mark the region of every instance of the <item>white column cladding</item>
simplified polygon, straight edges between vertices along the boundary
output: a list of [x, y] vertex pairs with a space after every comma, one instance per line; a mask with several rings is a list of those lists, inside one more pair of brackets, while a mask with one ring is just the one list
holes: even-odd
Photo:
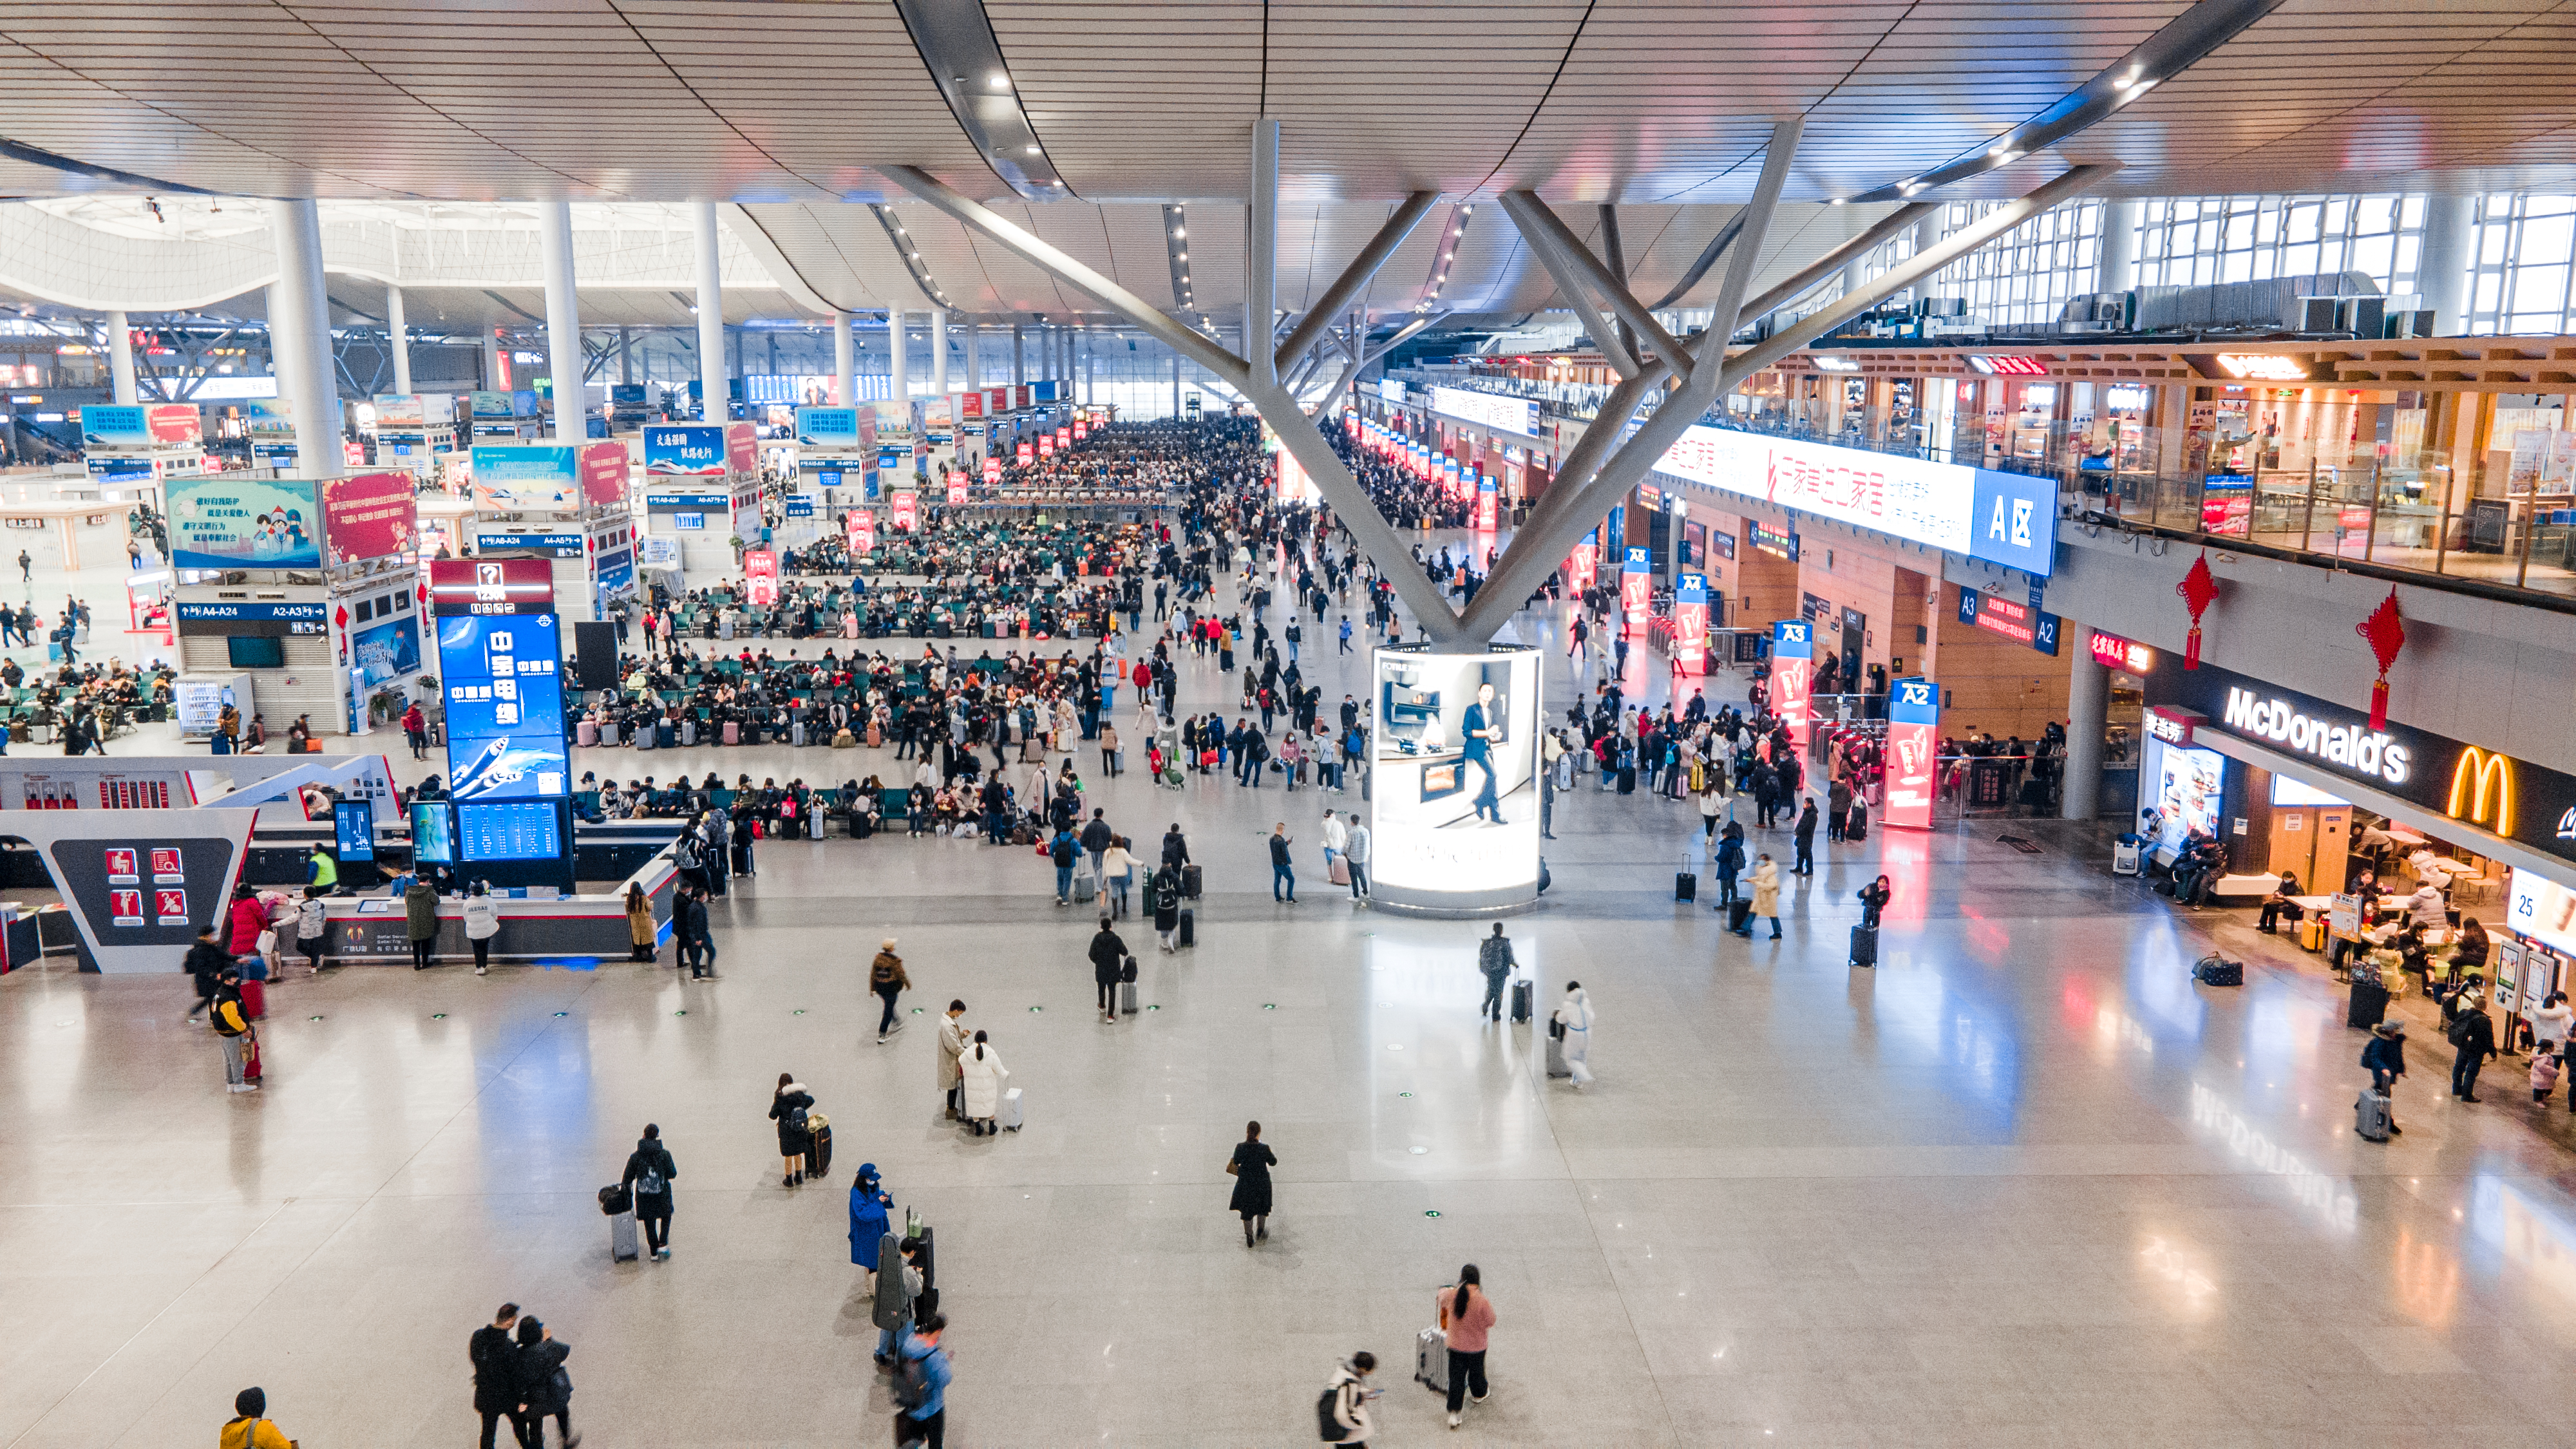
[[128, 315], [123, 309], [107, 312], [105, 322], [110, 347], [112, 399], [116, 404], [131, 405], [138, 401], [137, 375]]
[[720, 423], [729, 419], [729, 397], [722, 289], [721, 258], [717, 204], [713, 202], [692, 203], [696, 237], [698, 372], [702, 393], [701, 422]]
[[2478, 196], [2431, 196], [2426, 197], [2417, 288], [2422, 297], [2422, 306], [2435, 312], [2434, 336], [2459, 336], [2467, 331], [2470, 275]]
[[409, 394], [413, 391], [408, 345], [406, 306], [402, 291], [398, 285], [387, 288], [387, 329], [393, 369], [393, 391], [397, 394]]
[[909, 395], [909, 364], [905, 318], [903, 311], [890, 309], [887, 315], [887, 328], [889, 340], [889, 397], [896, 405], [905, 402]]
[[836, 386], [836, 400], [844, 407], [855, 406], [857, 402], [855, 367], [855, 342], [851, 316], [847, 311], [835, 309], [833, 313], [833, 330]]
[[2071, 654], [2068, 710], [2069, 718], [2060, 818], [2071, 820], [2090, 820], [2098, 814], [2100, 787], [2105, 748], [2108, 672], [2083, 642], [2091, 632], [2071, 619], [2061, 620], [2061, 646]]
[[962, 391], [979, 390], [984, 386], [980, 343], [983, 329], [979, 324], [969, 322], [965, 330], [966, 384]]
[[498, 327], [486, 327], [483, 338], [483, 363], [484, 391], [509, 391], [509, 383], [504, 381], [503, 360], [504, 348]]
[[2118, 293], [2134, 288], [2134, 266], [2138, 203], [2133, 198], [2109, 201], [2104, 205], [2096, 277], [2092, 291], [2099, 293]]
[[289, 401], [297, 442], [296, 475], [307, 479], [344, 477], [346, 465], [331, 339], [317, 203], [310, 198], [267, 202], [279, 260], [280, 280], [269, 289], [272, 346], [282, 339], [287, 345], [286, 368], [279, 371], [279, 393]]
[[950, 370], [947, 337], [947, 312], [943, 309], [931, 312], [932, 391], [935, 396], [946, 396], [950, 391]]
[[586, 438], [586, 360], [581, 343], [569, 201], [553, 201], [540, 205], [540, 227], [554, 430], [557, 442], [576, 443]]

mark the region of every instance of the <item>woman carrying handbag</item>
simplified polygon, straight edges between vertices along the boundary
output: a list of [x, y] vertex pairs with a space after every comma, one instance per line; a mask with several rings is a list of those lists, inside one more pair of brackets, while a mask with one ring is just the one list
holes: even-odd
[[1273, 1151], [1260, 1140], [1261, 1123], [1248, 1121], [1245, 1140], [1235, 1147], [1225, 1170], [1236, 1179], [1230, 1198], [1229, 1209], [1240, 1216], [1247, 1248], [1268, 1237], [1266, 1222], [1274, 1201], [1270, 1171], [1278, 1163]]

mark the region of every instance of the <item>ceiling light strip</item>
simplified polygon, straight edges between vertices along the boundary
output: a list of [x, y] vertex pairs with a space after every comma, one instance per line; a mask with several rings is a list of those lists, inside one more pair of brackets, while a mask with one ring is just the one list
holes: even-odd
[[988, 16], [978, 0], [893, 0], [918, 53], [960, 127], [998, 177], [1025, 199], [1050, 199], [1072, 195], [1055, 168], [1024, 107]]
[[923, 295], [939, 308], [948, 309], [952, 305], [932, 275], [907, 227], [899, 221], [887, 205], [870, 203], [868, 207], [883, 227], [899, 258]]
[[1438, 236], [1426, 280], [1423, 298], [1411, 309], [1417, 314], [1429, 312], [1439, 305], [1455, 259], [1475, 210], [1473, 203], [1455, 205]]

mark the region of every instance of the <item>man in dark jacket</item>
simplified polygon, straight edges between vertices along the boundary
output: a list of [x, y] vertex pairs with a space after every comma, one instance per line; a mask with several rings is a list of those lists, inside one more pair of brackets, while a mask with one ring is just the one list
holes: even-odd
[[1738, 899], [1737, 878], [1746, 861], [1742, 829], [1739, 823], [1730, 822], [1723, 829], [1714, 861], [1714, 869], [1719, 889], [1715, 907], [1722, 909]]
[[1803, 810], [1794, 828], [1794, 838], [1796, 850], [1793, 874], [1813, 875], [1812, 850], [1820, 813], [1812, 796], [1805, 800]]
[[1278, 822], [1268, 842], [1270, 858], [1274, 873], [1274, 902], [1297, 903], [1294, 893], [1295, 879], [1290, 851], [1291, 838], [1285, 834], [1285, 822]]
[[1110, 917], [1103, 916], [1099, 918], [1099, 928], [1089, 945], [1088, 956], [1093, 968], [1104, 1023], [1115, 1024], [1117, 1017], [1118, 986], [1125, 978], [1125, 970], [1130, 954], [1122, 939], [1115, 931]]
[[1114, 831], [1107, 825], [1103, 808], [1093, 808], [1090, 819], [1081, 830], [1079, 838], [1085, 854], [1085, 862], [1092, 888], [1092, 894], [1097, 897], [1104, 886], [1104, 855], [1115, 837]]
[[2448, 1038], [2457, 1050], [2452, 1076], [2452, 1095], [2464, 1101], [2474, 1103], [2480, 1100], [2474, 1093], [2477, 1078], [2485, 1061], [2497, 1054], [2492, 1020], [2474, 996], [2464, 1000], [2448, 1032]]
[[518, 1405], [514, 1375], [515, 1350], [511, 1340], [511, 1331], [519, 1312], [518, 1304], [503, 1303], [491, 1324], [474, 1330], [469, 1342], [469, 1355], [474, 1377], [474, 1407], [482, 1419], [480, 1449], [494, 1449], [496, 1425], [504, 1418], [514, 1418]]
[[191, 1020], [216, 997], [220, 973], [231, 964], [231, 958], [217, 943], [217, 926], [209, 924], [198, 932], [183, 961], [183, 968], [192, 975], [198, 999], [187, 1015]]
[[627, 1161], [621, 1180], [633, 1193], [635, 1213], [646, 1234], [650, 1255], [657, 1259], [668, 1259], [669, 1224], [674, 1206], [671, 1185], [677, 1174], [675, 1162], [660, 1138], [658, 1125], [648, 1123], [639, 1142]]
[[1056, 904], [1060, 907], [1069, 905], [1074, 869], [1080, 854], [1079, 840], [1069, 829], [1058, 826], [1048, 844], [1048, 853], [1056, 873]]
[[1478, 965], [1487, 982], [1486, 992], [1479, 1015], [1489, 1014], [1498, 1023], [1503, 1017], [1503, 988], [1517, 965], [1510, 939], [1505, 935], [1503, 922], [1494, 922], [1491, 935], [1479, 943]]
[[1172, 867], [1175, 871], [1189, 863], [1189, 853], [1186, 840], [1178, 823], [1174, 821], [1161, 841], [1161, 860], [1164, 865]]
[[710, 932], [706, 893], [703, 889], [685, 890], [680, 911], [681, 923], [677, 930], [681, 957], [689, 966], [693, 979], [703, 979], [709, 975], [716, 955]]

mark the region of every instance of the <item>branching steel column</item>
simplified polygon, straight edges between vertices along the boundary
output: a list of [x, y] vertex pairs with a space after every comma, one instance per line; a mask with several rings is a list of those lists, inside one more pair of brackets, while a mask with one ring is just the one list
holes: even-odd
[[[2076, 167], [2018, 200], [2002, 206], [1923, 253], [1872, 279], [1864, 289], [1794, 323], [1730, 359], [1724, 350], [1738, 316], [1739, 272], [1760, 249], [1761, 235], [1754, 224], [1731, 262], [1727, 286], [1708, 332], [1702, 335], [1692, 383], [1683, 385], [1568, 502], [1564, 511], [1524, 527], [1499, 561], [1468, 612], [1464, 627], [1472, 637], [1487, 637], [1516, 611], [1564, 553], [1605, 513], [1613, 500], [1635, 485], [1718, 396], [1741, 387], [1753, 375], [1875, 305], [1882, 298], [1936, 272], [2061, 201], [2087, 191], [2120, 168], [2116, 162]], [[1716, 388], [1701, 397], [1695, 385], [1703, 371], [1716, 371]], [[1605, 409], [1594, 425], [1616, 431], [1625, 423]]]
[[[1681, 346], [1635, 297], [1613, 268], [1603, 265], [1533, 192], [1505, 192], [1501, 202], [1533, 249], [1550, 248], [1577, 276], [1599, 292], [1627, 329], [1645, 340], [1659, 358], [1678, 359], [1684, 354]], [[1622, 333], [1624, 346], [1629, 334]]]
[[1282, 362], [1295, 357], [1325, 334], [1385, 262], [1406, 239], [1437, 200], [1438, 192], [1424, 191], [1410, 194], [1313, 306], [1277, 350], [1276, 358]]
[[1839, 272], [1848, 262], [1868, 252], [1925, 216], [1942, 209], [1941, 204], [1916, 202], [1897, 209], [1856, 236], [1839, 245], [1746, 305], [1739, 317], [1738, 327], [1754, 322], [1786, 306]]
[[1526, 218], [1517, 193], [1505, 192], [1500, 202], [1551, 278], [1558, 291], [1610, 365], [1625, 379], [1637, 378], [1642, 370], [1640, 363], [1626, 348], [1619, 333], [1611, 327], [1586, 293], [1571, 258], [1559, 250], [1541, 227]]

